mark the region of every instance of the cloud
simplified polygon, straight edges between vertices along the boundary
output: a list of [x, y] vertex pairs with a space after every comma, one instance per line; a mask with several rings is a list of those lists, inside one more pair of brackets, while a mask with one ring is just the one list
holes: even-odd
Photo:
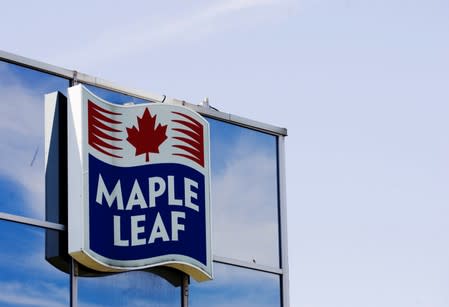
[[79, 299], [78, 302], [78, 306], [87, 307], [104, 307], [104, 304], [98, 304], [90, 303], [86, 303], [85, 300], [81, 299]]
[[277, 267], [279, 263], [278, 242], [278, 222], [277, 211], [278, 205], [276, 155], [247, 136], [242, 135], [235, 143], [227, 147], [234, 149], [232, 154], [226, 155], [228, 160], [223, 170], [217, 170], [216, 174], [212, 176], [212, 197], [214, 253], [216, 255]]
[[229, 25], [227, 18], [233, 15], [246, 14], [258, 8], [269, 8], [279, 6], [286, 1], [264, 0], [234, 0], [230, 1], [216, 1], [208, 6], [198, 7], [181, 15], [157, 15], [157, 11], [148, 6], [149, 15], [144, 18], [125, 19], [121, 22], [110, 25], [102, 32], [97, 30], [90, 39], [79, 46], [74, 46], [65, 52], [60, 50], [50, 57], [53, 63], [65, 63], [69, 60], [74, 58], [85, 67], [101, 62], [106, 63], [112, 63], [118, 59], [130, 57], [138, 53], [145, 53], [164, 44], [175, 43], [187, 39], [194, 39], [214, 32], [219, 28], [225, 25]]
[[[237, 306], [254, 307], [268, 307], [272, 306], [278, 302], [266, 301], [261, 301], [260, 296], [259, 297], [255, 296], [250, 296], [252, 297], [240, 298], [233, 298], [231, 297], [223, 298], [223, 301], [216, 301], [216, 298], [214, 298], [214, 307], [233, 307]], [[198, 307], [205, 306], [211, 306], [210, 301], [206, 300], [198, 300], [195, 305]]]
[[17, 306], [35, 306], [58, 307], [62, 307], [67, 306], [69, 289], [65, 287], [60, 287], [50, 283], [41, 282], [41, 281], [32, 283], [13, 281], [0, 281], [0, 287], [2, 290], [0, 293], [0, 302]]
[[280, 298], [280, 288], [279, 277], [272, 274], [220, 264], [215, 264], [215, 273], [216, 279], [212, 281], [199, 284], [195, 283], [191, 284], [191, 298], [192, 304], [199, 307], [204, 306], [210, 306], [212, 300], [214, 302], [213, 306], [225, 307], [230, 306], [246, 306], [250, 307], [255, 306], [273, 306], [278, 305]]
[[[10, 75], [5, 75], [3, 70], [1, 79], [8, 78], [8, 82], [0, 83], [0, 101], [2, 104], [2, 114], [0, 124], [0, 139], [2, 143], [0, 150], [0, 155], [5, 158], [0, 160], [0, 174], [5, 176], [24, 188], [28, 206], [25, 209], [29, 211], [24, 215], [43, 218], [44, 208], [44, 167], [43, 154], [44, 150], [43, 145], [44, 134], [43, 119], [44, 115], [43, 106], [43, 97], [38, 97], [30, 90], [21, 85]], [[21, 204], [9, 204], [16, 206]]]
[[271, 0], [233, 0], [231, 1], [227, 1], [219, 2], [205, 9], [202, 15], [208, 18], [216, 17], [220, 15], [224, 15], [228, 14], [233, 13], [247, 9], [252, 9], [260, 7], [270, 6], [274, 5], [278, 5], [282, 2]]
[[[96, 304], [101, 302], [103, 305], [114, 306], [172, 306], [172, 302], [177, 300], [180, 294], [180, 288], [175, 288], [170, 284], [160, 277], [147, 272], [137, 271], [115, 274], [109, 276], [93, 278], [79, 278], [79, 291], [81, 300], [90, 304]], [[83, 302], [82, 306], [86, 306]]]
[[229, 265], [223, 264], [219, 264], [215, 263], [214, 268], [214, 274], [216, 278], [211, 282], [210, 287], [215, 288], [220, 288], [222, 289], [237, 285], [242, 288], [248, 287], [251, 288], [270, 288], [272, 285], [271, 280], [277, 282], [277, 278], [276, 275], [264, 272], [257, 271], [250, 269], [246, 269]]
[[[8, 246], [8, 248], [4, 248], [0, 250], [0, 258], [2, 261], [0, 264], [0, 272], [9, 272], [14, 268], [15, 272], [13, 276], [18, 279], [20, 276], [30, 278], [35, 278], [35, 276], [44, 276], [45, 281], [53, 281], [62, 280], [69, 277], [48, 263], [45, 259], [45, 232], [43, 229], [7, 222], [0, 222], [0, 231], [2, 235], [0, 239], [0, 246]], [[7, 278], [10, 275], [6, 273], [0, 280]]]
[[[139, 307], [155, 306], [162, 307], [169, 307], [174, 306], [173, 301], [176, 301], [176, 299], [171, 298], [169, 302], [164, 303], [159, 300], [155, 299], [147, 299], [149, 298], [135, 299], [131, 298], [126, 300], [126, 303], [128, 306]], [[120, 306], [122, 305], [117, 305]]]

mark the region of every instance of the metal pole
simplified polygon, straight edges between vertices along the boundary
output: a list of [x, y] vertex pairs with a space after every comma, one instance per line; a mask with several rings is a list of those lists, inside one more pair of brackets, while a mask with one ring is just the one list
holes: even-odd
[[72, 258], [71, 257], [70, 266], [70, 307], [77, 307], [77, 279], [78, 269], [76, 261]]
[[186, 274], [182, 274], [181, 294], [181, 307], [188, 307], [189, 291], [189, 276]]

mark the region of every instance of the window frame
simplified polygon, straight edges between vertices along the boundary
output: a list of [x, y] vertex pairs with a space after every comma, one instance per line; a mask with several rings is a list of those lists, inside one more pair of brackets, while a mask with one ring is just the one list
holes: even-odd
[[[154, 102], [175, 104], [185, 106], [205, 116], [224, 122], [251, 129], [276, 136], [277, 144], [277, 164], [278, 204], [278, 221], [280, 268], [262, 265], [214, 255], [213, 262], [279, 275], [281, 282], [281, 301], [280, 306], [289, 307], [289, 280], [287, 230], [287, 215], [285, 161], [285, 138], [287, 134], [287, 129], [260, 122], [217, 110], [206, 105], [197, 105], [163, 95], [159, 95], [120, 86], [105, 80], [82, 73], [75, 70], [70, 70], [20, 56], [0, 50], [0, 61], [6, 62], [67, 79], [71, 84], [84, 83], [149, 101]], [[65, 225], [17, 215], [0, 212], [0, 220], [5, 220], [26, 225], [55, 230], [63, 232], [67, 229]], [[76, 263], [72, 260], [70, 277], [71, 299], [71, 306], [77, 306], [77, 288]]]

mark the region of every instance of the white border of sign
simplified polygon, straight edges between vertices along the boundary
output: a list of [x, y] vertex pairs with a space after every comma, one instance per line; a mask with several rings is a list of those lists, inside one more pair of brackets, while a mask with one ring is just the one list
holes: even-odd
[[[114, 107], [127, 108], [127, 106], [114, 105], [95, 95], [81, 85], [77, 85], [68, 89], [68, 105], [67, 112], [68, 134], [68, 240], [69, 254], [79, 262], [95, 270], [106, 272], [117, 272], [150, 268], [157, 266], [163, 266], [172, 267], [182, 271], [199, 281], [212, 280], [211, 229], [210, 188], [209, 128], [207, 120], [201, 119], [205, 129], [205, 196], [206, 204], [205, 208], [206, 226], [206, 265], [188, 256], [177, 254], [171, 254], [139, 260], [117, 260], [106, 258], [96, 253], [89, 248], [89, 216], [88, 211], [89, 207], [88, 166], [88, 113], [87, 102], [89, 98]], [[176, 105], [166, 105], [167, 108], [189, 114], [198, 119], [197, 113], [185, 107]], [[139, 104], [139, 107], [154, 106], [154, 104]], [[163, 107], [162, 103], [157, 106]]]

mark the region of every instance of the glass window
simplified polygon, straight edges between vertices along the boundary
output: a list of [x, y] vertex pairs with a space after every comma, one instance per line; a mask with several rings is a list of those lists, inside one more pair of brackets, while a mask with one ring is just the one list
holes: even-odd
[[213, 251], [214, 255], [231, 258], [264, 265], [279, 267], [278, 203], [277, 168], [277, 145], [275, 136], [208, 118], [211, 130], [211, 150], [212, 186], [211, 196], [212, 201]]
[[192, 307], [236, 306], [243, 307], [273, 307], [280, 306], [281, 302], [280, 293], [280, 279], [278, 275], [216, 263], [214, 263], [214, 268], [215, 280], [202, 283], [193, 282], [190, 286], [190, 296], [189, 300]]
[[125, 273], [115, 274], [102, 277], [80, 277], [78, 280], [78, 296], [79, 306], [106, 306], [110, 307], [135, 306], [159, 306], [168, 307], [173, 306], [180, 307], [180, 287], [175, 287], [165, 280], [154, 274], [142, 271], [133, 271]]
[[44, 95], [58, 90], [65, 93], [69, 84], [68, 80], [44, 73], [0, 61], [0, 104], [1, 108], [0, 117], [0, 190], [2, 197], [0, 204], [0, 211], [41, 219], [45, 218], [45, 208], [44, 197], [45, 193], [44, 176]]
[[2, 235], [0, 237], [0, 274], [0, 306], [69, 306], [69, 275], [58, 270], [48, 263], [45, 259], [45, 231], [41, 229], [5, 221], [0, 221], [0, 231]]
[[[213, 255], [279, 268], [279, 242], [277, 144], [276, 136], [208, 118], [211, 127], [212, 231]], [[45, 219], [44, 95], [58, 90], [65, 95], [70, 80], [0, 61], [0, 158], [0, 211], [40, 219]], [[0, 306], [69, 306], [69, 275], [58, 270], [45, 260], [45, 230], [38, 228], [0, 220], [0, 245], [8, 248], [0, 248]], [[176, 287], [160, 276], [145, 271], [135, 271], [119, 274], [112, 274], [101, 277], [78, 277], [78, 306], [180, 306], [181, 287]], [[214, 263], [215, 280], [198, 284], [192, 280], [190, 295], [191, 306], [280, 306], [281, 287], [279, 275], [217, 263]], [[94, 94], [110, 102], [120, 104], [132, 102], [137, 104], [149, 101], [93, 86], [85, 85]]]

